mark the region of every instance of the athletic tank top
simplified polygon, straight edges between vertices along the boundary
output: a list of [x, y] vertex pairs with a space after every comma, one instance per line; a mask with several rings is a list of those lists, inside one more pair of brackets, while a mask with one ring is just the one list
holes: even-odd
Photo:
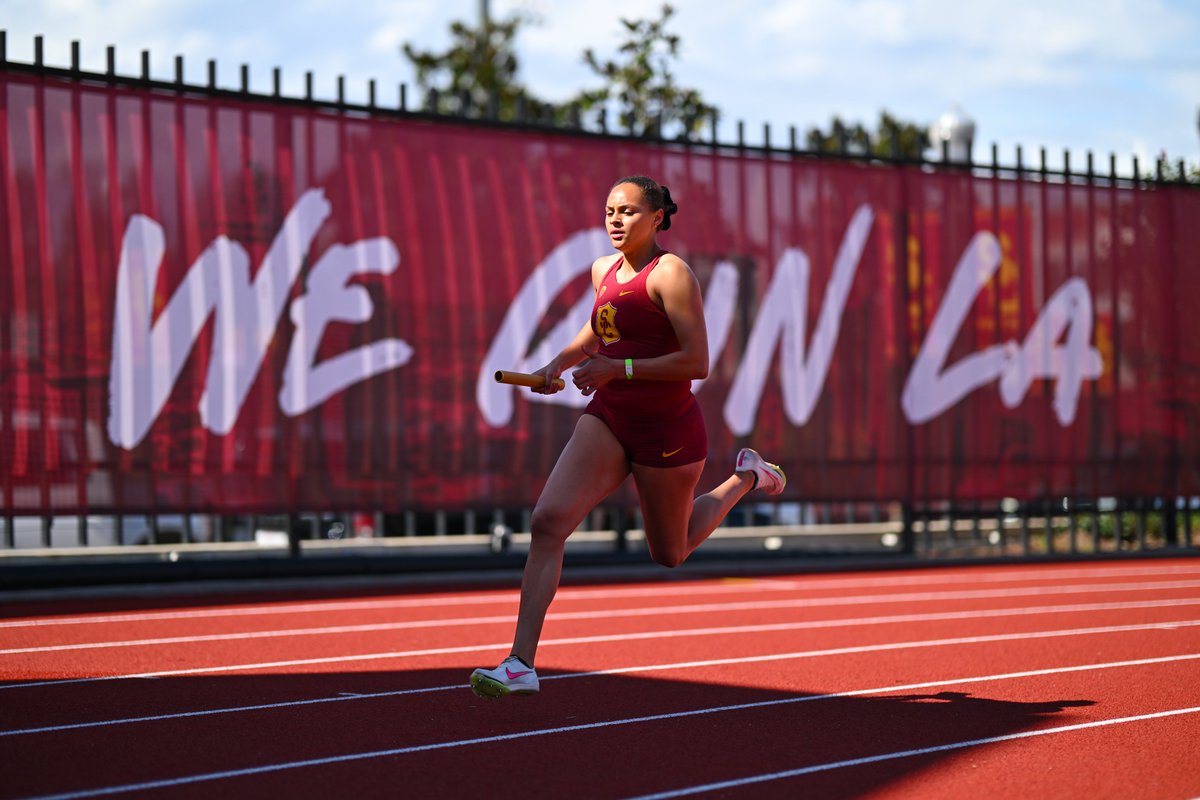
[[[599, 353], [609, 358], [622, 360], [626, 358], [645, 359], [680, 351], [680, 346], [667, 314], [649, 297], [645, 281], [658, 264], [663, 252], [625, 284], [615, 277], [623, 261], [623, 257], [617, 259], [606, 273], [599, 287], [593, 308], [591, 320], [592, 330], [600, 339]], [[655, 416], [677, 416], [687, 410], [692, 400], [690, 380], [674, 381], [641, 380], [636, 377], [636, 366], [634, 379], [617, 378], [599, 388], [595, 394], [613, 411]]]

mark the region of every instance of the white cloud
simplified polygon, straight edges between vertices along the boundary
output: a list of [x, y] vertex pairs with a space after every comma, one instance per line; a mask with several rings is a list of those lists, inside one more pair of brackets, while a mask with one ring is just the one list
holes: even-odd
[[368, 38], [368, 49], [375, 54], [387, 54], [394, 55], [400, 53], [404, 43], [410, 40], [412, 30], [405, 25], [392, 23], [382, 25], [373, 31]]

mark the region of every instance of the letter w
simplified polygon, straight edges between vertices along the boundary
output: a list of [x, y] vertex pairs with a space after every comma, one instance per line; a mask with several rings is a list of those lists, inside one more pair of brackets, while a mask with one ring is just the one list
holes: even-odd
[[782, 255], [761, 306], [724, 408], [725, 422], [736, 435], [748, 435], [753, 429], [770, 363], [778, 342], [782, 338], [781, 379], [785, 414], [794, 425], [802, 425], [808, 421], [821, 394], [840, 327], [842, 314], [873, 220], [871, 207], [863, 204], [854, 214], [838, 251], [812, 342], [811, 354], [807, 353], [805, 337], [808, 305], [809, 261], [803, 250], [790, 248]]
[[230, 432], [273, 338], [281, 314], [315, 234], [332, 210], [322, 190], [312, 189], [304, 193], [287, 216], [252, 282], [245, 248], [223, 235], [216, 238], [194, 263], [157, 318], [152, 320], [154, 294], [165, 248], [162, 227], [150, 217], [134, 214], [126, 228], [118, 270], [110, 373], [108, 434], [113, 443], [130, 450], [141, 442], [168, 399], [197, 338], [213, 311], [217, 312], [213, 346], [204, 393], [198, 406], [204, 427], [221, 435]]

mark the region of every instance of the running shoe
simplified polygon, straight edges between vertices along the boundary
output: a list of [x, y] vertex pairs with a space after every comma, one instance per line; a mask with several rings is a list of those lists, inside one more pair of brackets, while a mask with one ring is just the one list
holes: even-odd
[[539, 692], [539, 681], [535, 670], [527, 666], [517, 656], [509, 656], [494, 669], [477, 669], [470, 675], [470, 687], [476, 695], [483, 698], [492, 699], [509, 695], [531, 695]]
[[783, 470], [777, 465], [765, 461], [754, 449], [744, 448], [738, 454], [736, 463], [735, 472], [753, 472], [757, 479], [756, 488], [761, 488], [770, 495], [778, 495], [783, 491], [786, 485], [786, 476]]

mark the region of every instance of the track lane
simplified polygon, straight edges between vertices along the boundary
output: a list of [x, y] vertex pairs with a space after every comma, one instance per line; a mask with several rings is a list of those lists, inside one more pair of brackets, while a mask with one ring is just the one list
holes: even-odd
[[[1072, 586], [1002, 588], [896, 592], [882, 595], [865, 594], [791, 597], [710, 602], [643, 605], [635, 607], [558, 610], [555, 606], [547, 618], [547, 625], [575, 621], [627, 619], [632, 627], [668, 614], [674, 617], [722, 614], [746, 614], [748, 620], [775, 610], [846, 609], [843, 613], [852, 614], [860, 607], [878, 604], [896, 606], [907, 603], [943, 604], [952, 602], [965, 608], [1003, 603], [1018, 604], [1029, 598], [1044, 598], [1049, 602], [1091, 597], [1130, 597], [1150, 593], [1161, 597], [1185, 600], [1200, 595], [1200, 581], [1185, 580], [1142, 583], [1094, 583]], [[124, 631], [125, 636], [107, 640], [95, 638], [95, 633], [81, 641], [76, 635], [89, 633], [78, 629], [32, 628], [5, 631], [0, 640], [0, 671], [8, 661], [5, 657], [40, 652], [82, 652], [87, 660], [96, 662], [104, 658], [94, 651], [112, 648], [151, 647], [204, 642], [206, 649], [222, 642], [236, 642], [256, 638], [271, 639], [342, 634], [405, 632], [410, 641], [423, 630], [452, 637], [458, 629], [475, 629], [487, 626], [511, 626], [515, 611], [498, 614], [457, 616], [433, 616], [365, 622], [357, 614], [345, 623], [305, 627], [212, 628], [216, 621], [204, 619], [202, 628], [181, 631], [176, 624], [169, 631], [153, 624], [138, 631]]]
[[[185, 674], [280, 671], [287, 672], [319, 671], [335, 666], [346, 671], [368, 671], [383, 668], [417, 668], [455, 654], [470, 654], [475, 660], [493, 658], [507, 650], [510, 624], [479, 631], [471, 643], [444, 631], [434, 637], [382, 640], [377, 636], [282, 639], [256, 642], [257, 647], [247, 648], [242, 642], [140, 649], [131, 653], [116, 651], [86, 652], [63, 664], [59, 653], [14, 654], [3, 659], [6, 681], [0, 684], [0, 691], [27, 690], [32, 685], [110, 677], [162, 677]], [[648, 642], [668, 641], [675, 652], [700, 654], [727, 646], [719, 638], [765, 635], [789, 648], [792, 642], [813, 646], [834, 646], [866, 637], [889, 636], [888, 627], [919, 628], [931, 625], [950, 631], [972, 629], [1014, 631], [1043, 629], [1057, 616], [1081, 614], [1085, 625], [1087, 616], [1102, 615], [1115, 622], [1169, 621], [1189, 618], [1197, 607], [1195, 600], [1165, 599], [1126, 602], [950, 611], [910, 611], [892, 605], [874, 617], [799, 618], [775, 610], [774, 615], [743, 614], [731, 616], [707, 615], [704, 626], [627, 630], [625, 620], [591, 619], [584, 625], [549, 624], [544, 637], [540, 666], [556, 666], [557, 653], [580, 646], [609, 645], [598, 649], [620, 654], [623, 644], [635, 640], [643, 649]], [[392, 649], [379, 650], [381, 644], [394, 644]], [[312, 656], [314, 649], [329, 656]], [[733, 640], [728, 647], [745, 646]]]
[[[1066, 791], [1080, 797], [1193, 796], [1200, 782], [1181, 771], [1130, 780], [1145, 769], [1145, 761], [1138, 751], [1150, 740], [1161, 759], [1186, 763], [1192, 755], [1189, 740], [1200, 728], [1193, 720], [1200, 706], [1037, 729], [981, 739], [963, 740], [752, 775], [637, 796], [634, 800], [662, 800], [706, 794], [752, 794], [755, 798], [834, 797], [867, 785], [879, 787], [869, 795], [877, 800], [888, 798], [964, 797], [985, 795], [996, 800], [1060, 796]], [[908, 773], [897, 779], [893, 762], [908, 760]], [[1064, 771], [1064, 751], [1069, 752], [1070, 768]], [[1115, 758], [1108, 754], [1115, 742], [1118, 752]], [[1063, 771], [1070, 773], [1064, 786]]]
[[[662, 650], [667, 661], [706, 659], [714, 653], [739, 653], [765, 639], [776, 652], [871, 645], [879, 642], [918, 639], [934, 630], [947, 635], [967, 633], [1004, 635], [1056, 627], [1087, 627], [1098, 618], [1121, 624], [1168, 624], [1188, 619], [1195, 606], [1174, 606], [1114, 610], [1109, 603], [1090, 607], [1037, 607], [1029, 609], [993, 609], [994, 617], [983, 611], [889, 614], [868, 618], [787, 621], [749, 626], [712, 626], [700, 629], [661, 629], [640, 635], [621, 631], [570, 637], [546, 637], [540, 665], [543, 671], [599, 669], [622, 665], [628, 657], [630, 643], [636, 641], [638, 656]], [[491, 641], [433, 650], [405, 647], [379, 654], [363, 641], [364, 657], [343, 654], [304, 659], [247, 661], [248, 652], [234, 653], [232, 662], [132, 673], [163, 678], [231, 675], [324, 673], [332, 669], [367, 676], [382, 672], [400, 674], [452, 663], [465, 670], [497, 660], [507, 649], [506, 630]], [[8, 692], [18, 692], [19, 702], [12, 702], [14, 718], [27, 708], [43, 715], [52, 698], [70, 698], [63, 708], [84, 706], [102, 712], [110, 699], [122, 704], [127, 696], [156, 695], [160, 692], [144, 688], [154, 683], [127, 677], [124, 681], [84, 680], [77, 684], [37, 681], [0, 684], [0, 699]], [[153, 668], [162, 664], [159, 652], [142, 666]], [[178, 663], [187, 653], [171, 657], [167, 663]]]
[[[1068, 586], [1091, 582], [1155, 583], [1165, 580], [1200, 580], [1200, 567], [1186, 560], [1178, 564], [1079, 568], [1033, 569], [1026, 567], [969, 567], [940, 570], [919, 570], [898, 574], [868, 573], [846, 577], [796, 576], [662, 580], [646, 585], [615, 584], [586, 587], [563, 586], [555, 600], [556, 607], [602, 600], [607, 608], [638, 606], [643, 598], [743, 596], [747, 598], [789, 594], [818, 596], [844, 594], [853, 589], [855, 595], [887, 595], [906, 588], [961, 587], [1017, 588], [1023, 586]], [[0, 636], [12, 635], [6, 632], [23, 628], [49, 629], [64, 626], [135, 624], [160, 621], [167, 625], [145, 630], [172, 631], [181, 623], [208, 619], [303, 616], [353, 612], [356, 618], [377, 621], [408, 617], [405, 612], [419, 610], [425, 617], [440, 610], [463, 609], [477, 617], [476, 607], [516, 605], [520, 594], [511, 589], [461, 593], [433, 592], [425, 594], [346, 599], [276, 601], [268, 603], [244, 603], [184, 608], [133, 611], [103, 610], [81, 615], [54, 616], [51, 611], [33, 613], [40, 604], [0, 605], [0, 617], [19, 611], [12, 619], [0, 619]], [[91, 606], [122, 605], [119, 599], [94, 601]], [[173, 602], [169, 595], [162, 603]]]
[[[263, 723], [219, 727], [226, 741], [186, 758], [189, 771], [173, 776], [188, 779], [232, 769], [267, 769], [262, 775], [239, 777], [226, 788], [244, 796], [319, 791], [327, 780], [347, 791], [401, 781], [408, 787], [440, 787], [448, 794], [497, 791], [497, 779], [509, 788], [539, 776], [541, 790], [556, 795], [586, 775], [596, 796], [616, 796], [665, 788], [662, 775], [686, 775], [695, 783], [765, 774], [784, 762], [806, 766], [1071, 724], [1081, 724], [1146, 713], [1144, 699], [1126, 694], [1129, 685], [1148, 684], [1165, 687], [1151, 697], [1158, 711], [1193, 696], [1187, 683], [1197, 677], [1194, 661], [1082, 671], [1005, 679], [990, 675], [985, 682], [964, 677], [933, 687], [885, 685], [871, 696], [793, 694], [766, 698], [760, 693], [703, 690], [655, 683], [628, 687], [641, 698], [630, 698], [625, 717], [613, 712], [595, 721], [586, 720], [587, 711], [614, 711], [583, 683], [548, 706], [485, 704], [451, 713], [437, 731], [411, 724], [428, 714], [410, 701], [401, 704], [409, 724], [400, 732], [391, 727], [396, 711], [385, 707], [343, 718], [343, 728], [329, 729], [330, 720], [306, 715], [270, 729], [269, 742], [263, 740]], [[168, 730], [159, 738], [176, 757], [155, 757], [154, 748], [144, 749], [139, 765], [113, 762], [130, 749], [118, 732], [104, 738], [114, 757], [90, 771], [88, 789], [101, 788], [104, 777], [137, 774], [140, 780], [163, 780], [161, 764], [178, 760], [177, 736]], [[699, 707], [693, 702], [673, 711], [661, 711], [663, 695], [715, 701]], [[620, 770], [608, 771], [596, 768], [596, 753], [619, 755]], [[506, 764], [505, 771], [463, 770], [462, 763]], [[889, 785], [908, 778], [908, 767], [885, 777]], [[260, 742], [258, 763], [251, 763], [249, 743]], [[624, 747], [631, 736], [652, 746]], [[203, 734], [202, 726], [191, 724], [184, 729], [191, 735]], [[73, 786], [61, 780], [49, 785], [69, 789]], [[1193, 720], [1184, 732], [1198, 730]], [[348, 739], [359, 747], [347, 750]]]
[[[102, 728], [179, 718], [212, 716], [338, 702], [357, 703], [381, 698], [449, 691], [463, 693], [470, 664], [443, 667], [441, 674], [450, 676], [450, 683], [425, 684], [425, 672], [377, 673], [283, 677], [269, 675], [225, 685], [217, 699], [228, 703], [249, 694], [243, 705], [193, 705], [180, 708], [162, 707], [163, 696], [173, 704], [210, 700], [212, 691], [201, 684], [189, 692], [169, 682], [142, 682], [121, 698], [81, 697], [60, 721], [52, 721], [44, 712], [32, 717], [25, 728], [0, 728], [0, 738], [54, 732], [61, 729]], [[952, 646], [945, 640], [920, 640], [908, 643], [885, 643], [831, 651], [809, 650], [749, 654], [680, 661], [674, 652], [666, 654], [667, 661], [647, 661], [604, 668], [592, 664], [574, 671], [558, 671], [542, 674], [546, 692], [555, 691], [560, 681], [631, 675], [655, 677], [668, 675], [696, 682], [698, 673], [716, 670], [725, 685], [790, 691], [810, 677], [821, 678], [825, 665], [814, 668], [800, 662], [805, 659], [840, 659], [839, 669], [861, 680], [900, 681], [922, 675], [928, 669], [918, 650], [927, 646]], [[1027, 659], [1022, 663], [1030, 669], [1071, 671], [1082, 667], [1053, 667], [1064, 657], [1080, 658], [1085, 666], [1129, 654], [1120, 642], [1098, 646], [1090, 641], [1081, 649], [1058, 649], [1041, 659]], [[1138, 641], [1138, 652], [1147, 657], [1106, 662], [1113, 666], [1148, 660], [1193, 660], [1197, 656], [1176, 653], [1178, 642], [1165, 637], [1145, 637]], [[123, 700], [131, 715], [104, 718], [96, 715]], [[967, 654], [962, 669], [970, 669], [978, 655]], [[330, 695], [327, 683], [333, 679], [341, 691]], [[278, 697], [263, 697], [263, 693], [272, 689], [282, 694]], [[986, 642], [966, 641], [961, 643], [983, 647]], [[876, 674], [880, 664], [885, 664], [886, 674]], [[883, 662], [878, 655], [883, 652], [888, 660]], [[17, 717], [6, 721], [12, 726]]]
[[[585, 673], [609, 670], [609, 675], [666, 680], [674, 676], [685, 684], [705, 683], [707, 673], [718, 675], [724, 687], [788, 692], [820, 679], [827, 670], [880, 681], [918, 679], [928, 672], [930, 659], [968, 672], [974, 663], [1003, 664], [1011, 651], [1020, 654], [1024, 665], [1041, 668], [1068, 656], [1084, 663], [1096, 659], [1118, 660], [1145, 654], [1172, 654], [1195, 640], [1197, 628], [1161, 627], [1162, 621], [1133, 632], [1109, 627], [1028, 631], [1029, 636], [1005, 632], [983, 635], [973, 630], [963, 637], [908, 638], [824, 641], [826, 648], [813, 648], [814, 642], [798, 640], [794, 651], [783, 649], [790, 643], [731, 637], [729, 648], [711, 647], [686, 653], [666, 641], [646, 643], [631, 660], [629, 648], [615, 641], [601, 653], [585, 646], [578, 653], [579, 670], [544, 668], [545, 686], [543, 697], [569, 690], [557, 688], [564, 676], [570, 683], [591, 679]], [[52, 687], [54, 691], [18, 690], [19, 703], [13, 703], [5, 730], [126, 717], [188, 712], [218, 706], [231, 707], [344, 696], [340, 693], [395, 695], [434, 688], [466, 695], [465, 678], [474, 663], [461, 657], [457, 663], [444, 659], [431, 661], [428, 670], [409, 665], [395, 671], [282, 674], [268, 670], [258, 674], [190, 676], [156, 680]], [[1139, 638], [1133, 652], [1121, 644], [1133, 635]], [[430, 675], [437, 675], [441, 682], [429, 683]]]

